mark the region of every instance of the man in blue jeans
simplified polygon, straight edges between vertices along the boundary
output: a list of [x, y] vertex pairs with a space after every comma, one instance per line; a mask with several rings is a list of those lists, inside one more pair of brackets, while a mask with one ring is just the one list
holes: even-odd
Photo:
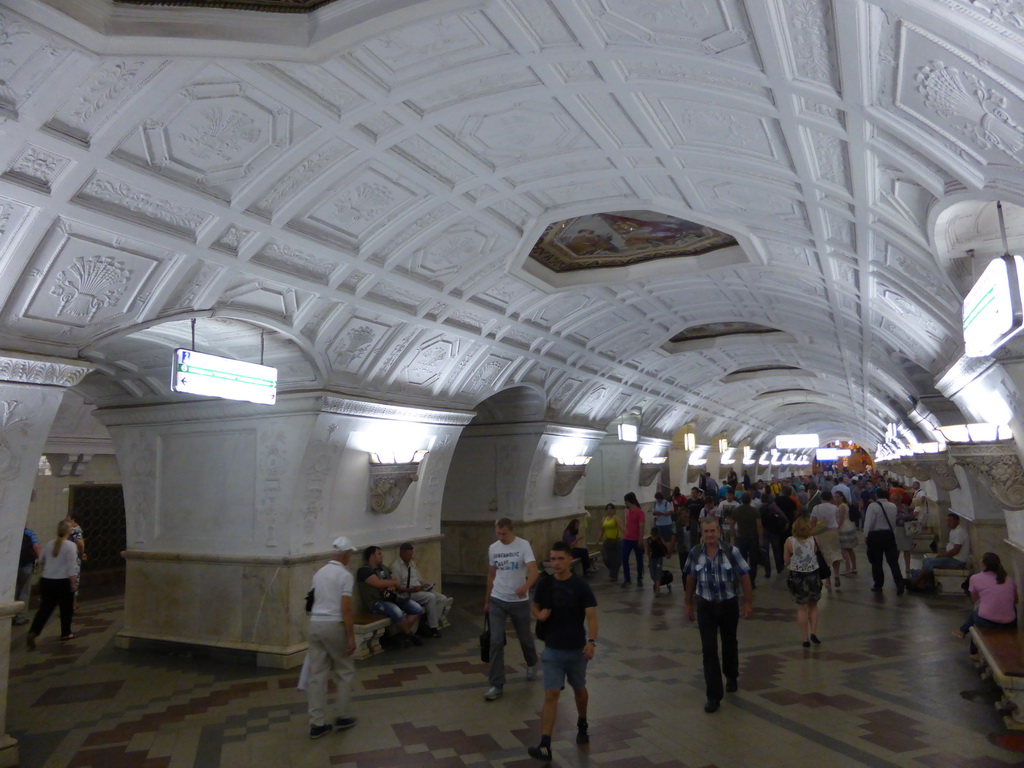
[[356, 580], [364, 609], [387, 617], [406, 641], [418, 647], [424, 643], [413, 631], [419, 617], [425, 611], [420, 605], [408, 599], [400, 598], [397, 593], [400, 583], [382, 563], [384, 554], [379, 546], [369, 546], [364, 551], [364, 565], [357, 571]]
[[[727, 683], [725, 690], [732, 693], [738, 690], [738, 678], [739, 668], [737, 631], [739, 617], [749, 618], [752, 614], [752, 589], [748, 565], [736, 548], [720, 543], [721, 533], [718, 518], [706, 516], [701, 523], [702, 544], [691, 549], [685, 565], [686, 585], [685, 599], [687, 620], [693, 621], [696, 615], [701, 638], [707, 701], [704, 708], [705, 712], [712, 713], [718, 711], [723, 694], [722, 675], [724, 671]], [[742, 589], [743, 598], [741, 606], [737, 594], [737, 586]], [[718, 634], [722, 639], [721, 661], [718, 649]]]
[[567, 681], [573, 691], [578, 716], [576, 742], [581, 745], [589, 743], [587, 715], [588, 693], [586, 686], [586, 665], [595, 655], [598, 626], [595, 597], [588, 584], [571, 571], [573, 560], [570, 545], [560, 541], [553, 544], [548, 558], [554, 575], [539, 580], [531, 606], [531, 613], [538, 621], [538, 633], [546, 643], [541, 658], [543, 665], [545, 696], [541, 720], [541, 739], [538, 746], [527, 748], [531, 757], [548, 761], [552, 760], [551, 741], [561, 690]]
[[961, 519], [956, 513], [950, 512], [947, 516], [947, 526], [950, 531], [946, 550], [939, 556], [923, 558], [921, 571], [910, 584], [911, 590], [921, 590], [934, 586], [934, 577], [932, 571], [936, 568], [966, 568], [969, 561], [970, 555], [970, 538], [965, 526], [961, 525]]

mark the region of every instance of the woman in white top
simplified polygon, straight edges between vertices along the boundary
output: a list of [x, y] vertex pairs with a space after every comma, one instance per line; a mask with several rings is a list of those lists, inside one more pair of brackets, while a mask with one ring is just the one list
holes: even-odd
[[77, 587], [78, 548], [69, 539], [73, 528], [68, 521], [62, 520], [57, 527], [57, 538], [48, 542], [41, 550], [40, 561], [42, 567], [39, 585], [40, 595], [40, 605], [26, 638], [27, 646], [31, 649], [35, 647], [36, 640], [56, 606], [60, 608], [61, 640], [70, 640], [78, 638], [71, 630], [75, 594]]
[[785, 564], [791, 570], [787, 579], [787, 586], [797, 605], [797, 619], [802, 638], [803, 648], [809, 648], [812, 642], [816, 644], [821, 643], [816, 634], [818, 621], [818, 603], [821, 595], [822, 583], [816, 554], [818, 546], [812, 535], [812, 523], [805, 517], [800, 517], [793, 523], [792, 534], [785, 542], [784, 553]]

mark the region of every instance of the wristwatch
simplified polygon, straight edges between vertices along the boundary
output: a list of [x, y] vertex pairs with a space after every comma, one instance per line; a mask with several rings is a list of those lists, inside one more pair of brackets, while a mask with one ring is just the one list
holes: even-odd
[[588, 639], [587, 643], [590, 644], [594, 644], [596, 647], [596, 640], [594, 639]]

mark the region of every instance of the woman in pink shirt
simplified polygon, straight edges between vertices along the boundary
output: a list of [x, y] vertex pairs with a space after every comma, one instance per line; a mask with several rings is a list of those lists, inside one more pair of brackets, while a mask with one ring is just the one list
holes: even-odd
[[[1009, 579], [998, 555], [992, 552], [986, 552], [982, 558], [983, 571], [970, 577], [969, 590], [972, 598], [975, 602], [974, 610], [968, 619], [954, 635], [961, 638], [966, 636], [971, 626], [1012, 628], [1017, 626], [1016, 607], [1016, 589], [1013, 581]], [[977, 649], [972, 641], [971, 654], [977, 654]]]
[[622, 560], [624, 572], [623, 588], [631, 584], [629, 559], [630, 553], [634, 553], [637, 565], [637, 586], [642, 588], [643, 560], [643, 551], [640, 544], [645, 525], [645, 513], [639, 504], [635, 493], [629, 492], [624, 497], [626, 509], [625, 514], [625, 528], [622, 549]]

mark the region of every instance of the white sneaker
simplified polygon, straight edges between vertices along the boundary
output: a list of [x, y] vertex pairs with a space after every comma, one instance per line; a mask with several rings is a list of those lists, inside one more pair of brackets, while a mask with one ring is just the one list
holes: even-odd
[[532, 681], [536, 679], [537, 674], [536, 670], [536, 666], [528, 666], [526, 672], [527, 680]]
[[502, 688], [495, 686], [491, 686], [486, 692], [484, 697], [486, 701], [491, 701], [495, 700], [501, 696], [503, 692]]

